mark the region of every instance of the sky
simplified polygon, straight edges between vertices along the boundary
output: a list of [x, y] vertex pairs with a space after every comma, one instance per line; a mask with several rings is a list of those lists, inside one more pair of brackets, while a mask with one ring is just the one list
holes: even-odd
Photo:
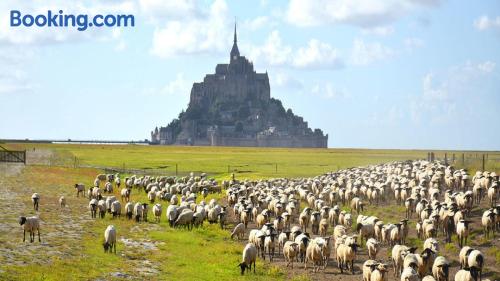
[[[37, 0], [15, 1], [0, 1], [0, 138], [142, 140], [148, 138], [153, 127], [166, 125], [188, 106], [191, 83], [202, 81], [205, 74], [214, 73], [216, 63], [227, 63], [232, 44], [234, 23], [237, 22], [239, 52], [253, 62], [257, 72], [269, 72], [272, 97], [280, 99], [285, 106], [304, 118], [312, 128], [320, 128], [329, 135], [329, 147], [386, 148], [500, 150], [500, 1], [417, 0], [336, 0], [246, 1], [142, 0], [106, 1], [84, 0]], [[77, 14], [132, 14], [135, 18], [135, 27], [90, 28], [84, 32], [69, 28], [9, 27], [10, 10], [18, 10], [25, 14], [46, 14], [48, 10]]]

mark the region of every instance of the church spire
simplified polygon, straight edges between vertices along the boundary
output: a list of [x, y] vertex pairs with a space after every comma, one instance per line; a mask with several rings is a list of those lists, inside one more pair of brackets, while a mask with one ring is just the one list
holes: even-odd
[[234, 36], [233, 45], [230, 54], [230, 63], [231, 63], [237, 60], [240, 56], [239, 50], [237, 44], [237, 35], [236, 26], [236, 22], [235, 20], [234, 31]]

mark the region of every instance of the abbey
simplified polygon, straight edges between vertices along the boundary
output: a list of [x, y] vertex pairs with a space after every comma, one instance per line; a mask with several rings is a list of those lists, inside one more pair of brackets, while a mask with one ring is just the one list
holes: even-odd
[[237, 44], [236, 25], [235, 27], [233, 44], [230, 54], [229, 64], [217, 64], [214, 74], [207, 74], [202, 82], [194, 83], [191, 90], [190, 101], [187, 110], [180, 113], [178, 118], [169, 123], [166, 127], [155, 128], [151, 133], [151, 143], [165, 145], [240, 146], [273, 147], [327, 147], [328, 137], [319, 129], [312, 130], [302, 118], [294, 114], [291, 109], [285, 110], [280, 100], [271, 98], [268, 73], [257, 73], [254, 69], [253, 64], [240, 54]]

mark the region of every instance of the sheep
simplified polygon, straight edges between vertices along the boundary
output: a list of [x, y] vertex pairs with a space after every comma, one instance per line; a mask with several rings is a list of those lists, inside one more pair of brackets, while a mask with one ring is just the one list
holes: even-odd
[[104, 233], [104, 240], [103, 245], [104, 251], [105, 253], [109, 251], [109, 253], [112, 253], [113, 249], [115, 254], [116, 254], [116, 236], [117, 238], [116, 231], [114, 225], [108, 225]]
[[33, 205], [35, 211], [38, 211], [39, 206], [40, 196], [38, 193], [33, 193], [31, 197], [31, 198]]
[[193, 223], [193, 219], [194, 213], [193, 211], [188, 209], [184, 209], [179, 215], [173, 224], [174, 227], [176, 227], [180, 225], [188, 228], [188, 230], [192, 229]]
[[268, 254], [270, 261], [272, 262], [274, 258], [275, 246], [275, 238], [276, 234], [272, 233], [273, 234], [266, 235], [264, 242], [264, 249]]
[[169, 222], [169, 226], [172, 227], [174, 226], [174, 223], [178, 215], [178, 206], [174, 205], [169, 205], [167, 208], [166, 212], [167, 218]]
[[85, 196], [85, 185], [82, 183], [77, 183], [74, 185], [74, 189], [75, 187], [77, 197], [79, 197], [80, 193], [81, 193], [84, 198]]
[[159, 223], [160, 221], [162, 211], [162, 207], [161, 204], [158, 203], [154, 205], [152, 209], [155, 219], [155, 221]]
[[469, 232], [468, 226], [472, 222], [461, 219], [456, 226], [457, 239], [460, 247], [463, 247], [465, 243], [466, 245]]
[[416, 248], [411, 248], [404, 245], [394, 245], [392, 249], [391, 255], [391, 259], [393, 263], [394, 273], [394, 274], [397, 278], [403, 269], [403, 265], [405, 257], [409, 254], [415, 252]]
[[380, 248], [380, 242], [373, 238], [369, 238], [366, 243], [367, 251], [368, 251], [368, 255], [370, 259], [376, 259], [376, 256]]
[[[258, 228], [262, 227], [265, 224], [267, 220], [267, 214], [258, 214], [256, 218], [256, 224]], [[245, 209], [240, 215], [240, 222], [242, 222], [245, 224], [245, 228], [247, 227], [249, 220], [249, 213], [248, 209]]]
[[253, 263], [253, 269], [255, 274], [256, 261], [257, 255], [257, 249], [254, 244], [250, 243], [248, 243], [243, 250], [242, 257], [242, 261], [238, 266], [240, 267], [241, 271], [241, 275], [244, 275], [244, 273], [246, 269], [251, 270], [252, 265]]
[[468, 262], [468, 258], [471, 252], [475, 250], [471, 247], [469, 246], [465, 246], [463, 247], [462, 247], [459, 253], [460, 268], [463, 269], [463, 268], [467, 268], [469, 267]]
[[361, 199], [357, 197], [353, 197], [351, 201], [351, 211], [354, 210], [355, 210], [357, 214], [360, 214], [360, 212], [364, 211], [364, 204], [361, 200]]
[[353, 266], [356, 255], [358, 245], [354, 242], [355, 243], [341, 244], [339, 245], [336, 250], [337, 262], [339, 267], [341, 271], [342, 274], [343, 272], [343, 266], [345, 265], [346, 269], [351, 269], [351, 273], [354, 274], [354, 268]]
[[310, 261], [314, 262], [313, 263], [313, 271], [315, 272], [319, 271], [320, 267], [323, 263], [324, 259], [323, 258], [323, 252], [324, 246], [327, 242], [322, 238], [314, 238], [308, 245], [306, 249], [306, 255], [304, 265], [304, 269], [307, 269], [307, 263]]
[[468, 266], [471, 268], [475, 268], [478, 272], [479, 270], [479, 280], [483, 279], [482, 278], [482, 271], [484, 264], [484, 255], [478, 250], [474, 250], [472, 251], [471, 251], [468, 257]]
[[436, 281], [448, 281], [449, 275], [449, 271], [450, 263], [446, 258], [442, 256], [438, 256], [434, 261], [432, 268], [432, 273]]
[[311, 216], [312, 209], [308, 207], [306, 207], [302, 212], [299, 217], [299, 223], [303, 232], [306, 232], [308, 227]]
[[132, 202], [128, 202], [125, 206], [125, 210], [126, 216], [129, 220], [132, 219], [133, 214], [134, 204]]
[[93, 218], [96, 218], [97, 211], [97, 207], [98, 201], [94, 198], [90, 200], [89, 205], [89, 209], [91, 213], [91, 217]]
[[123, 203], [124, 199], [127, 203], [128, 202], [130, 201], [130, 196], [131, 190], [128, 188], [126, 187], [122, 189], [120, 193], [121, 195], [121, 200]]
[[225, 225], [227, 218], [227, 213], [225, 211], [221, 211], [218, 215], [220, 228], [223, 229], [225, 229]]
[[231, 233], [231, 238], [232, 240], [235, 235], [238, 239], [244, 239], [245, 232], [245, 228], [243, 223], [239, 223], [239, 224], [235, 226], [235, 227]]
[[111, 213], [111, 204], [115, 201], [117, 201], [115, 196], [110, 196], [106, 197], [105, 203], [106, 209], [108, 213]]
[[296, 237], [294, 241], [299, 245], [299, 257], [301, 262], [304, 262], [305, 258], [306, 250], [308, 245], [310, 241], [310, 239], [306, 234], [302, 233]]
[[423, 228], [422, 221], [418, 221], [416, 224], [416, 226], [417, 238], [422, 239], [424, 235], [423, 234]]
[[429, 275], [428, 275], [424, 277], [423, 276], [422, 281], [436, 281], [436, 280], [433, 276]]
[[281, 233], [283, 231], [285, 224], [284, 225], [284, 220], [282, 216], [277, 216], [275, 220], [274, 221], [274, 228], [279, 232], [277, 233]]
[[375, 268], [371, 273], [370, 281], [387, 281], [388, 279], [387, 275], [386, 274], [388, 270], [386, 264], [380, 263], [381, 264], [377, 264]]
[[120, 217], [121, 217], [121, 203], [119, 201], [115, 201], [111, 203], [111, 211], [113, 218]]
[[40, 233], [40, 220], [37, 216], [27, 217], [21, 216], [19, 219], [19, 224], [24, 227], [23, 228], [23, 242], [25, 242], [25, 235], [26, 231], [28, 231], [30, 235], [30, 243], [34, 242], [35, 236], [35, 230], [38, 234], [38, 238], [39, 242], [41, 242]]
[[63, 196], [61, 196], [58, 201], [61, 208], [67, 207], [66, 206], [66, 198]]
[[377, 265], [378, 265], [376, 261], [371, 259], [364, 261], [362, 268], [363, 281], [370, 281], [372, 272]]
[[105, 192], [112, 193], [113, 193], [113, 186], [111, 182], [107, 182], [105, 185], [105, 189], [104, 187]]
[[296, 242], [290, 241], [286, 241], [283, 248], [283, 253], [285, 260], [287, 263], [286, 267], [287, 267], [291, 264], [292, 270], [293, 268], [293, 262], [299, 252], [299, 246]]
[[405, 256], [403, 266], [406, 267], [410, 267], [414, 268], [418, 272], [420, 276], [424, 276], [427, 272], [431, 270], [432, 265], [434, 261], [435, 254], [431, 249], [427, 248], [423, 250], [421, 254], [409, 254]]
[[351, 228], [352, 224], [352, 215], [350, 213], [346, 213], [344, 216], [344, 223], [343, 223], [347, 228]]
[[497, 203], [497, 196], [498, 184], [495, 184], [488, 188], [487, 195], [490, 202], [490, 207], [494, 207]]
[[333, 234], [334, 238], [341, 237], [344, 235], [346, 235], [347, 231], [345, 226], [341, 225], [337, 225], [334, 227], [334, 231]]
[[147, 203], [143, 203], [142, 206], [143, 206], [142, 208], [142, 212], [141, 216], [143, 221], [146, 222], [147, 222], [148, 206], [148, 204]]
[[105, 216], [106, 210], [106, 201], [102, 199], [98, 201], [97, 206], [97, 207], [99, 211], [99, 215], [102, 220]]
[[374, 237], [374, 226], [375, 225], [371, 224], [358, 223], [356, 229], [359, 234], [360, 239], [360, 243], [362, 246], [363, 242], [363, 238], [368, 239]]
[[418, 274], [415, 269], [414, 269], [411, 267], [407, 267], [402, 271], [400, 280], [403, 281], [419, 281], [420, 279]]
[[492, 208], [484, 212], [482, 216], [482, 220], [481, 220], [485, 237], [488, 238], [490, 237], [490, 231], [493, 235], [494, 238], [495, 233], [495, 214]]
[[152, 190], [150, 191], [149, 191], [147, 195], [148, 199], [152, 205], [155, 201], [156, 197], [156, 192]]
[[423, 249], [429, 248], [430, 249], [436, 253], [439, 252], [439, 245], [438, 241], [434, 238], [429, 238], [425, 240], [423, 245]]
[[465, 268], [458, 271], [455, 275], [454, 281], [477, 281], [478, 276], [478, 272], [476, 268], [472, 267], [470, 268]]
[[133, 211], [136, 222], [139, 222], [142, 216], [143, 211], [143, 207], [142, 203], [139, 202], [135, 204], [134, 207]]

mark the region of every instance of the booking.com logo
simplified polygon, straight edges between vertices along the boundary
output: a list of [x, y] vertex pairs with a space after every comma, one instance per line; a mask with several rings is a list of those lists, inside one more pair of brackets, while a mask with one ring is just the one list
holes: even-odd
[[34, 26], [39, 27], [77, 27], [77, 31], [84, 31], [91, 27], [115, 27], [113, 26], [122, 27], [135, 26], [135, 19], [133, 15], [103, 15], [99, 14], [94, 16], [91, 16], [84, 14], [75, 15], [71, 14], [64, 14], [62, 10], [59, 10], [57, 14], [48, 9], [47, 14], [41, 14], [35, 15], [27, 14], [23, 15], [19, 10], [10, 10], [10, 27], [18, 27], [22, 26], [26, 27], [30, 27]]

